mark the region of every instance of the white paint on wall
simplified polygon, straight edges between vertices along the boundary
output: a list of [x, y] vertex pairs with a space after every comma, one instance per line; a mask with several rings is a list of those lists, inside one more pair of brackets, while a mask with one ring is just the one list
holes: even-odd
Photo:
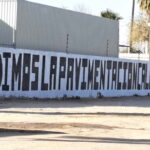
[[[8, 97], [12, 96], [21, 97], [27, 97], [50, 98], [60, 98], [65, 96], [70, 97], [97, 97], [97, 93], [107, 97], [120, 96], [142, 95], [146, 95], [150, 93], [150, 63], [146, 61], [134, 61], [122, 59], [113, 58], [109, 57], [103, 57], [84, 55], [80, 55], [61, 53], [52, 52], [44, 51], [45, 52], [40, 51], [20, 49], [0, 48], [0, 96]], [[93, 63], [93, 69], [91, 68]], [[16, 70], [14, 69], [16, 66]]]

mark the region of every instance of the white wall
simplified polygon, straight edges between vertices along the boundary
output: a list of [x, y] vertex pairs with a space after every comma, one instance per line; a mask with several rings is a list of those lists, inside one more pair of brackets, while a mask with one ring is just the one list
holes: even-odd
[[79, 55], [62, 53], [50, 52], [46, 51], [44, 52], [40, 51], [20, 49], [0, 48], [0, 96], [6, 96], [4, 97], [14, 96], [18, 97], [22, 96], [27, 97], [50, 98], [54, 98], [61, 97], [65, 96], [70, 97], [76, 96], [81, 97], [97, 97], [97, 94], [101, 94], [106, 97], [111, 96], [121, 96], [142, 95], [148, 95], [150, 92], [150, 63], [146, 61], [134, 61], [122, 59], [103, 57], [83, 55]]

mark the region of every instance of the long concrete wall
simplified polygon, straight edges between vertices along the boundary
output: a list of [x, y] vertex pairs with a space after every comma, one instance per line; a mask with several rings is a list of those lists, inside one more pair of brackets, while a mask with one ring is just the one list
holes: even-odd
[[22, 0], [19, 0], [18, 3], [17, 24], [16, 43], [16, 47], [19, 48], [46, 50], [60, 52], [66, 52], [80, 54], [84, 54], [104, 56], [112, 56], [117, 57], [118, 55], [119, 27], [118, 22], [94, 16], [84, 14], [62, 9], [33, 3]]
[[110, 96], [121, 96], [144, 95], [150, 95], [150, 63], [147, 61], [135, 61], [113, 58], [83, 55], [61, 53], [55, 52], [41, 51], [20, 49], [0, 48], [0, 96], [9, 97], [9, 96], [24, 97], [51, 98], [74, 97], [85, 97]]

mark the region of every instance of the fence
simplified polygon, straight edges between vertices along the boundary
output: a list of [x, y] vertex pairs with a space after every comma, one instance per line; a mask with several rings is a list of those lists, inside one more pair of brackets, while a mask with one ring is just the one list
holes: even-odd
[[137, 53], [119, 53], [119, 58], [126, 59], [136, 60], [140, 60], [149, 61], [149, 54]]

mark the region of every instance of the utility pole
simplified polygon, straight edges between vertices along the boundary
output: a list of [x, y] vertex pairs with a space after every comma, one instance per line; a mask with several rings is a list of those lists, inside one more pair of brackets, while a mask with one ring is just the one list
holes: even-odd
[[148, 38], [149, 36], [148, 43], [148, 49], [149, 59], [150, 61], [150, 23], [148, 23]]
[[109, 56], [109, 40], [107, 40], [107, 46], [106, 53], [107, 51], [107, 56]]
[[133, 0], [132, 7], [132, 11], [131, 22], [130, 35], [130, 51], [128, 52], [131, 52], [133, 44], [132, 46], [133, 43], [132, 42], [132, 36], [133, 30], [134, 18], [135, 4], [135, 0]]

